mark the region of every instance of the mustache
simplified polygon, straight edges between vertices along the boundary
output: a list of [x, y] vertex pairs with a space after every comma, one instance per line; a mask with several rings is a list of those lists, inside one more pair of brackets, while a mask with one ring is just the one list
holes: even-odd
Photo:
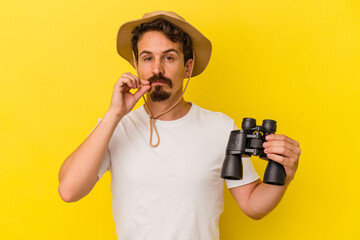
[[151, 85], [154, 82], [160, 82], [168, 84], [171, 88], [172, 86], [172, 80], [163, 76], [164, 75], [159, 74], [157, 75], [153, 75], [152, 77], [148, 78], [148, 80], [150, 83]]

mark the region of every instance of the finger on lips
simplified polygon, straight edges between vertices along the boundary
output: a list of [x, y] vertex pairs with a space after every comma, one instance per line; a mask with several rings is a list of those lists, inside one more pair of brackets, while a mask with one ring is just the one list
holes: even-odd
[[141, 78], [140, 83], [144, 85], [148, 85], [151, 83], [147, 80], [142, 80]]
[[150, 82], [147, 80], [143, 80], [134, 75], [130, 73], [124, 73], [120, 78], [115, 86], [123, 87], [125, 86], [131, 89], [139, 89], [144, 85], [150, 85]]
[[140, 86], [139, 79], [136, 77], [132, 75], [130, 75], [129, 78], [130, 78], [132, 83], [133, 83], [133, 88], [139, 88]]
[[128, 79], [127, 77], [126, 83], [129, 87], [134, 89], [137, 88], [137, 81], [136, 80], [129, 77]]

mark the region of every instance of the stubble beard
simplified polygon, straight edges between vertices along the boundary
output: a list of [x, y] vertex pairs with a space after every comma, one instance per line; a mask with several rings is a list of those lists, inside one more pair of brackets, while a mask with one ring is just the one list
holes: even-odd
[[170, 98], [171, 94], [171, 93], [164, 90], [163, 91], [163, 86], [158, 85], [156, 86], [155, 86], [154, 90], [150, 93], [150, 97], [153, 102], [159, 102], [164, 101]]
[[[155, 85], [151, 93], [150, 94], [150, 98], [151, 98], [153, 102], [159, 102], [164, 101], [170, 98], [171, 94], [171, 92], [168, 92], [164, 90], [164, 85]], [[172, 82], [172, 80], [168, 78], [163, 76], [162, 74], [158, 74], [151, 77], [147, 80], [152, 84], [154, 82], [160, 82], [164, 83], [171, 89], [173, 85]]]

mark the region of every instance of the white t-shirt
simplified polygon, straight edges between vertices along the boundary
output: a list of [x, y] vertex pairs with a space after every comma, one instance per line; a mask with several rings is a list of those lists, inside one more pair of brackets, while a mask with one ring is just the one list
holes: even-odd
[[[119, 240], [186, 240], [215, 240], [219, 239], [218, 221], [223, 209], [223, 191], [224, 181], [220, 176], [222, 166], [230, 133], [234, 128], [234, 120], [221, 113], [208, 111], [192, 103], [190, 111], [182, 118], [172, 121], [154, 120], [160, 137], [160, 143], [158, 147], [154, 148], [149, 145], [150, 126], [149, 117], [145, 110], [141, 107], [125, 116], [118, 125], [111, 139], [107, 153], [102, 163], [99, 173], [99, 178], [110, 168], [111, 174], [111, 188], [113, 199], [113, 215]], [[243, 159], [243, 180], [225, 180], [229, 188], [251, 183], [259, 178], [252, 165], [250, 159], [247, 157]]]

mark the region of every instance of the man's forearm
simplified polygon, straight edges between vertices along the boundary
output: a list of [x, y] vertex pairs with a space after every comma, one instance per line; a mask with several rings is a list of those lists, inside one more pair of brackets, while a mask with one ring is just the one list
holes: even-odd
[[[260, 180], [244, 188], [245, 190], [240, 189], [231, 191], [233, 194], [239, 205], [246, 213], [246, 214], [255, 219], [260, 219], [272, 211], [278, 204], [281, 200], [289, 184], [293, 180], [298, 167], [299, 158], [301, 151], [298, 142], [284, 135], [273, 134], [267, 136], [263, 145], [264, 151], [269, 159], [277, 162], [283, 165], [286, 173], [285, 186], [279, 186], [266, 184], [260, 181]], [[243, 192], [246, 194], [241, 194]]]
[[279, 203], [283, 197], [289, 183], [284, 186], [279, 186], [267, 184], [260, 182], [252, 192], [249, 198], [248, 203], [247, 209], [248, 215], [255, 219], [261, 219], [273, 210]]
[[113, 133], [120, 119], [112, 114], [107, 112], [101, 121], [98, 125], [81, 145], [66, 159], [61, 168], [59, 174], [59, 193], [63, 200], [68, 202], [77, 201], [88, 194], [97, 181], [97, 178], [101, 163]]

